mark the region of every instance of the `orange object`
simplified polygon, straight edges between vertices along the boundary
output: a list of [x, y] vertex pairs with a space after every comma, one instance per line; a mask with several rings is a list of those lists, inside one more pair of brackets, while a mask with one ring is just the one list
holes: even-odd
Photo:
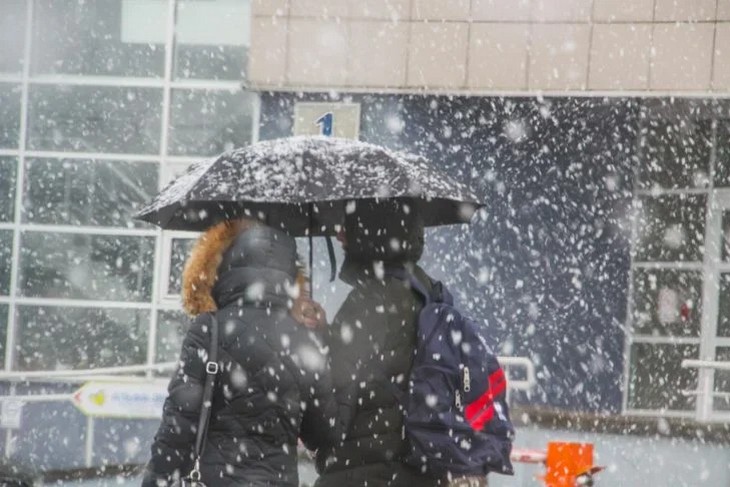
[[604, 468], [593, 466], [593, 445], [588, 443], [549, 442], [545, 461], [546, 471], [543, 479], [547, 487], [572, 487], [593, 485], [593, 475]]

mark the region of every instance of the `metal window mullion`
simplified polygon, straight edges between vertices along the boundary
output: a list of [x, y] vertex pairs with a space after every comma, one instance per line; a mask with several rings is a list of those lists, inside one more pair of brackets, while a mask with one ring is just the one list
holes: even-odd
[[200, 161], [202, 157], [203, 158], [211, 156], [191, 156], [169, 155], [165, 155], [165, 162], [168, 163], [183, 165], [181, 164], [189, 165]]
[[23, 77], [21, 73], [21, 75], [9, 73], [0, 73], [0, 82], [3, 83], [22, 83], [23, 81]]
[[640, 335], [636, 334], [632, 336], [632, 343], [640, 343], [654, 345], [672, 345], [676, 346], [687, 345], [699, 345], [701, 341], [701, 337], [682, 337], [667, 335], [662, 336], [648, 335]]
[[40, 158], [67, 159], [84, 159], [129, 162], [159, 162], [159, 156], [152, 154], [100, 153], [101, 152], [70, 152], [58, 151], [36, 150], [29, 150], [24, 153], [29, 157]]
[[632, 264], [635, 269], [669, 270], [692, 271], [702, 271], [705, 267], [703, 262], [687, 261], [634, 261]]
[[131, 77], [119, 76], [109, 76], [65, 74], [57, 75], [37, 75], [29, 78], [29, 83], [40, 85], [51, 85], [56, 86], [61, 85], [84, 86], [119, 87], [160, 88], [163, 84], [162, 79], [158, 78]]
[[0, 296], [0, 304], [13, 303], [17, 306], [39, 306], [62, 307], [91, 308], [106, 308], [146, 310], [151, 308], [151, 302], [120, 301], [104, 300], [97, 300], [66, 298], [28, 297], [24, 296], [10, 297]]
[[22, 215], [25, 156], [28, 120], [30, 61], [32, 34], [33, 8], [33, 0], [27, 0], [26, 7], [26, 21], [24, 35], [23, 69], [22, 73], [20, 119], [17, 168], [16, 174], [14, 218], [13, 217], [14, 229], [11, 260], [10, 286], [9, 291], [10, 295], [6, 336], [4, 369], [10, 372], [14, 360], [16, 327], [15, 318], [16, 310], [14, 297], [18, 295], [18, 284], [20, 268], [21, 219]]
[[164, 233], [167, 238], [174, 239], [185, 239], [189, 240], [196, 239], [201, 235], [199, 232], [180, 230], [165, 230]]
[[693, 195], [709, 194], [711, 188], [707, 187], [705, 188], [663, 188], [635, 189], [634, 194], [638, 196], [647, 197], [672, 196]]
[[714, 412], [709, 422], [722, 424], [723, 423], [730, 423], [730, 412], [726, 411], [718, 411]]
[[695, 413], [691, 410], [687, 410], [653, 409], [626, 409], [625, 414], [633, 416], [646, 417], [678, 418], [693, 418]]
[[[226, 80], [190, 79], [174, 80], [167, 78], [166, 73], [161, 77], [142, 77], [106, 76], [66, 74], [54, 75], [40, 75], [29, 78], [29, 83], [40, 85], [51, 85], [115, 87], [134, 88], [163, 88], [168, 85], [174, 88], [197, 90], [195, 89], [207, 90], [238, 91], [243, 85], [240, 81]], [[0, 78], [0, 82], [20, 82], [22, 78], [12, 77]]]
[[[714, 341], [717, 331], [717, 323], [719, 312], [719, 284], [720, 272], [717, 264], [721, 261], [722, 238], [722, 216], [725, 205], [714, 192], [707, 201], [705, 237], [704, 275], [702, 301], [702, 316], [700, 338], [701, 336], [699, 360], [715, 360], [715, 345]], [[711, 418], [713, 402], [712, 393], [714, 381], [714, 369], [703, 368], [698, 371], [698, 389], [700, 393], [697, 399], [697, 420], [702, 421], [707, 421]]]
[[[28, 120], [29, 86], [31, 53], [32, 49], [33, 0], [26, 0], [26, 20], [24, 34], [23, 68], [21, 82], [21, 105], [16, 178], [14, 215], [13, 222], [15, 226], [13, 236], [10, 278], [8, 316], [6, 328], [6, 336], [4, 366], [5, 371], [12, 370], [15, 354], [16, 328], [16, 305], [15, 298], [18, 294], [18, 286], [20, 263], [20, 255], [21, 229], [20, 224], [22, 213], [24, 170]], [[8, 429], [5, 436], [5, 457], [9, 459], [12, 454], [14, 433], [12, 429]], [[9, 392], [12, 396], [15, 392], [14, 385]]]
[[158, 302], [168, 296], [169, 281], [169, 277], [171, 270], [171, 266], [170, 264], [172, 252], [172, 244], [173, 238], [165, 232], [164, 233], [162, 239], [162, 255], [160, 255], [160, 266], [158, 274], [165, 277], [160, 280], [157, 287], [156, 302]]
[[634, 304], [634, 258], [635, 244], [637, 240], [638, 231], [637, 214], [636, 210], [638, 198], [634, 195], [632, 199], [631, 212], [632, 216], [631, 220], [630, 245], [630, 261], [627, 291], [626, 318], [627, 325], [624, 330], [625, 334], [624, 341], [624, 363], [623, 372], [624, 386], [622, 392], [622, 410], [625, 415], [628, 410], [629, 392], [631, 381], [631, 351], [633, 340], [632, 332], [633, 326], [633, 321], [632, 316]]
[[158, 234], [158, 230], [139, 228], [110, 227], [94, 226], [81, 226], [42, 224], [34, 224], [24, 223], [19, 225], [23, 232], [37, 232], [67, 234], [80, 234], [98, 236], [117, 236], [140, 237], [154, 237]]
[[253, 93], [249, 92], [253, 97], [253, 113], [251, 114], [252, 118], [252, 124], [251, 143], [255, 143], [259, 141], [259, 134], [261, 119], [261, 96], [257, 93]]
[[217, 80], [203, 79], [187, 79], [173, 80], [171, 79], [169, 83], [171, 88], [180, 89], [196, 90], [217, 91], [240, 91], [242, 88], [242, 83], [238, 81]]
[[[154, 365], [156, 358], [157, 331], [158, 321], [158, 305], [160, 293], [160, 280], [162, 275], [159, 271], [160, 263], [163, 263], [163, 238], [159, 234], [155, 239], [155, 264], [153, 270], [152, 293], [152, 301], [150, 305], [150, 317], [147, 340], [147, 355], [146, 357], [147, 365]], [[148, 378], [152, 377], [153, 372], [150, 370], [145, 373]]]
[[[718, 266], [722, 259], [722, 218], [723, 210], [727, 205], [719, 193], [713, 190], [707, 199], [706, 210], [703, 273], [702, 316], [700, 335], [700, 360], [715, 360], [715, 346], [714, 339], [717, 333], [717, 323], [719, 316], [719, 285], [720, 273]], [[712, 417], [714, 400], [713, 395], [715, 370], [708, 368], [701, 368], [698, 372], [698, 384], [697, 388], [699, 392], [696, 407], [698, 421], [708, 421]], [[716, 164], [717, 121], [714, 120], [711, 127], [711, 146], [709, 166], [710, 187], [714, 189], [715, 162]]]
[[170, 295], [170, 297], [161, 297], [158, 306], [158, 310], [167, 311], [182, 311], [182, 308], [180, 300], [180, 295]]
[[[168, 151], [171, 104], [171, 91], [174, 57], [177, 8], [177, 0], [168, 0], [168, 4], [165, 41], [165, 60], [163, 82], [163, 92], [160, 143], [159, 154], [160, 160], [158, 186], [161, 190], [163, 169], [167, 164], [166, 159]], [[169, 259], [169, 253], [163, 245], [163, 231], [159, 229], [156, 233], [155, 250], [155, 259], [153, 269], [153, 281], [150, 322], [148, 332], [148, 338], [147, 361], [148, 365], [154, 364], [156, 357], [156, 350], [158, 319], [158, 306], [160, 294], [160, 282], [163, 277], [161, 273], [164, 259]], [[151, 377], [153, 372], [149, 371], [146, 376]]]
[[175, 29], [177, 9], [177, 0], [168, 0], [168, 7], [166, 27], [165, 46], [165, 62], [162, 88], [163, 92], [162, 107], [163, 111], [161, 121], [160, 148], [159, 156], [164, 163], [166, 157], [168, 153], [168, 134], [170, 121], [171, 97], [171, 86], [175, 44]]
[[[715, 338], [714, 336], [714, 342], [715, 348], [728, 347], [730, 347], [730, 337], [720, 337], [716, 336]], [[716, 360], [715, 356], [712, 360]]]

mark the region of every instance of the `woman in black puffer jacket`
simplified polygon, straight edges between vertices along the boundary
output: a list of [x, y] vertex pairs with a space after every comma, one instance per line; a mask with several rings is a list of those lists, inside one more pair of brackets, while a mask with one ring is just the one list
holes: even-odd
[[308, 448], [315, 449], [336, 441], [343, 429], [332, 387], [327, 360], [317, 336], [293, 320], [291, 311], [304, 279], [298, 274], [295, 240], [280, 231], [244, 220], [218, 224], [200, 238], [187, 263], [183, 278], [183, 306], [189, 314], [196, 316], [183, 342], [179, 369], [170, 381], [161, 424], [152, 446], [152, 453], [143, 482], [144, 487], [165, 485], [190, 472], [205, 375], [204, 359], [210, 347], [211, 313], [215, 313], [219, 328], [218, 360], [220, 367], [212, 402], [212, 414], [201, 466], [202, 480], [209, 486], [298, 485], [297, 464], [297, 439], [301, 438]]

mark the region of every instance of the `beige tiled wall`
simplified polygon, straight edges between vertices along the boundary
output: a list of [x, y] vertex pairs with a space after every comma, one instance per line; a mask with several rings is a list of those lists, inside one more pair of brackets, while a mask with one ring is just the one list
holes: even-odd
[[312, 89], [347, 88], [495, 92], [623, 92], [730, 92], [730, 0], [252, 0], [253, 15], [249, 71], [251, 84], [257, 88]]

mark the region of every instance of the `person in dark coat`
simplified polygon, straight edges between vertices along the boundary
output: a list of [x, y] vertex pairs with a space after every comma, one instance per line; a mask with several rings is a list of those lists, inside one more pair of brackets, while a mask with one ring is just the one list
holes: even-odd
[[406, 393], [416, 340], [417, 319], [423, 304], [407, 283], [388, 274], [388, 269], [395, 267], [405, 268], [416, 275], [426, 286], [431, 286], [431, 279], [417, 264], [424, 247], [424, 222], [416, 206], [407, 200], [354, 201], [348, 205], [342, 241], [346, 257], [339, 277], [353, 287], [334, 319], [329, 329], [329, 342], [334, 384], [340, 401], [349, 408], [352, 420], [343, 440], [317, 452], [317, 464], [320, 475], [316, 487], [353, 486], [419, 486], [440, 485], [437, 480], [407, 466], [401, 462], [407, 446], [403, 429], [403, 411], [397, 399], [395, 387]]
[[292, 319], [292, 307], [296, 304], [304, 278], [298, 273], [296, 247], [293, 239], [280, 231], [245, 220], [223, 222], [206, 232], [193, 249], [183, 275], [183, 302], [185, 310], [195, 317], [182, 345], [179, 369], [170, 381], [161, 424], [155, 437], [142, 485], [148, 487], [168, 484], [190, 472], [205, 376], [204, 364], [210, 345], [211, 312], [215, 314], [219, 327], [218, 362], [220, 366], [212, 402], [212, 414], [201, 465], [202, 481], [209, 486], [297, 486], [297, 439], [301, 438], [306, 447], [313, 450], [339, 440], [342, 429], [326, 356], [321, 343], [313, 332]]

